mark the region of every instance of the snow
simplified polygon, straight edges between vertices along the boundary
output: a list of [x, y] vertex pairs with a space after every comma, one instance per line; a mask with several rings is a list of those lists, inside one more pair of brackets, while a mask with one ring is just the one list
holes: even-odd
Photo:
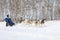
[[28, 25], [23, 23], [19, 24], [21, 23], [18, 23], [15, 25], [11, 27], [10, 26], [6, 27], [5, 24], [5, 22], [0, 22], [0, 40], [60, 40], [60, 21], [59, 20], [55, 21], [56, 20], [52, 21], [47, 21], [43, 26], [39, 26], [39, 27], [35, 25], [32, 24]]

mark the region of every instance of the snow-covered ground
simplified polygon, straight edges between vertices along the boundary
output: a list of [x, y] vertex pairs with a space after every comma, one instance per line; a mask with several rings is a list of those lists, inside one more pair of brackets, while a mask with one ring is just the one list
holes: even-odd
[[41, 27], [40, 25], [39, 27], [34, 25], [28, 25], [21, 23], [23, 24], [19, 24], [19, 23], [12, 27], [8, 26], [10, 27], [6, 27], [5, 24], [5, 22], [0, 22], [0, 40], [60, 40], [60, 21], [48, 21]]

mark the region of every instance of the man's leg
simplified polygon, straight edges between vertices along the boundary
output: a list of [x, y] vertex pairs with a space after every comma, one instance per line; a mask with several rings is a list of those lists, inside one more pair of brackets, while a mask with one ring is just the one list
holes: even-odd
[[10, 24], [6, 23], [6, 27]]

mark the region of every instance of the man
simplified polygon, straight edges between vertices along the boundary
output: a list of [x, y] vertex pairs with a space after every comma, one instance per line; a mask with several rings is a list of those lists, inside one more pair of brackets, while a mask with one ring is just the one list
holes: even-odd
[[11, 17], [10, 19], [8, 14], [7, 16], [4, 20], [6, 21], [6, 26], [10, 26], [8, 25], [13, 26], [14, 25], [13, 20], [12, 22]]

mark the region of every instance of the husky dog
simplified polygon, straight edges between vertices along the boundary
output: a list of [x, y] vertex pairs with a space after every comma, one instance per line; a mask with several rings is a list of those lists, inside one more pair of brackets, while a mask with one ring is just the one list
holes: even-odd
[[27, 23], [32, 24], [32, 20], [28, 20]]
[[41, 20], [36, 20], [35, 23], [35, 25], [40, 25], [41, 21], [40, 23]]
[[35, 21], [35, 25], [40, 26], [42, 26], [44, 24], [46, 19], [41, 19], [43, 20], [39, 20]]
[[32, 24], [32, 20], [26, 19], [25, 19], [24, 23], [27, 24]]
[[25, 20], [21, 17], [19, 21], [21, 23]]
[[41, 24], [44, 24], [46, 19], [42, 19], [41, 22]]

